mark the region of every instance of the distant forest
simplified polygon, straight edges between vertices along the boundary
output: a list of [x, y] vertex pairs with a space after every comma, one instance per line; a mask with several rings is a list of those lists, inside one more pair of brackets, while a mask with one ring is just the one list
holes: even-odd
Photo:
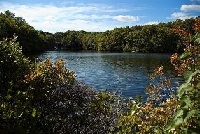
[[108, 30], [104, 32], [87, 32], [82, 30], [80, 31], [70, 31], [53, 33], [45, 32], [40, 30], [36, 30], [25, 21], [22, 17], [18, 17], [13, 13], [8, 10], [3, 13], [0, 13], [0, 39], [13, 37], [14, 34], [18, 36], [17, 40], [22, 47], [24, 53], [30, 53], [41, 52], [47, 50], [71, 50], [75, 51], [80, 50], [106, 51], [117, 52], [132, 52], [155, 53], [167, 53], [182, 52], [184, 48], [183, 42], [180, 42], [180, 37], [172, 31], [174, 28], [181, 27], [183, 28], [192, 35], [195, 34], [192, 27], [194, 24], [196, 19], [199, 19], [199, 17], [182, 20], [179, 19], [175, 21], [166, 23], [160, 23], [156, 25], [146, 25], [138, 26], [140, 25], [129, 27], [116, 28], [112, 30]]

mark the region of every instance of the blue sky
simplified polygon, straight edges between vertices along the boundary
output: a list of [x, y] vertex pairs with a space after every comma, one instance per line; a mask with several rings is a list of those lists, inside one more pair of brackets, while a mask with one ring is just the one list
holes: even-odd
[[162, 22], [167, 22], [172, 21], [178, 19], [186, 19], [191, 17], [195, 17], [200, 15], [200, 0], [100, 0], [37, 0], [0, 0], [0, 12], [5, 12], [3, 11], [9, 10], [17, 16], [23, 17], [28, 23], [36, 29], [54, 33], [57, 32], [63, 32], [69, 30], [74, 30], [97, 31], [104, 31], [113, 29], [116, 27], [120, 27], [140, 25], [155, 24]]

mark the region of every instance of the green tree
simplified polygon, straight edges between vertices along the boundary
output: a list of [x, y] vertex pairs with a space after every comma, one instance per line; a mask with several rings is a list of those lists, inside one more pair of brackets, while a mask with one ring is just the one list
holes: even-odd
[[12, 39], [7, 38], [0, 42], [0, 123], [1, 121], [0, 128], [0, 132], [3, 133], [11, 133], [13, 132], [26, 133], [28, 128], [31, 127], [30, 121], [31, 123], [32, 118], [31, 114], [33, 109], [32, 108], [29, 104], [29, 97], [27, 94], [27, 90], [24, 85], [23, 83], [24, 75], [28, 74], [30, 66], [30, 61], [22, 55], [22, 50], [18, 43], [16, 42], [17, 38], [15, 35]]
[[13, 38], [11, 37], [15, 34], [18, 35], [17, 41], [19, 41], [21, 46], [24, 53], [32, 52], [36, 52], [40, 51], [44, 49], [44, 45], [40, 37], [39, 38], [39, 33], [22, 18], [20, 17], [16, 17], [14, 13], [12, 13], [8, 10], [4, 12], [6, 13], [0, 13], [0, 37], [1, 41], [3, 38]]

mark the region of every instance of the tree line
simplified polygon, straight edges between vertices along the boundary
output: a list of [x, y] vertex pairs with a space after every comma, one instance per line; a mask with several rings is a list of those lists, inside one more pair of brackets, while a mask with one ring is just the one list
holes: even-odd
[[21, 17], [16, 17], [14, 13], [13, 13], [8, 10], [0, 14], [0, 40], [6, 37], [11, 38], [15, 33], [18, 37], [18, 40], [21, 46], [24, 53], [41, 52], [41, 51], [58, 49], [59, 50], [75, 50], [73, 51], [82, 50], [105, 51], [128, 52], [158, 53], [164, 53], [183, 52], [183, 43], [180, 42], [180, 37], [176, 34], [170, 29], [177, 27], [182, 27], [191, 33], [194, 34], [192, 27], [194, 23], [197, 18], [192, 18], [184, 20], [177, 20], [172, 22], [164, 23], [160, 23], [156, 25], [148, 25], [127, 27], [117, 28], [103, 32], [87, 32], [82, 30], [80, 31], [74, 31], [58, 32], [54, 33], [44, 32], [40, 30], [36, 30], [31, 26]]

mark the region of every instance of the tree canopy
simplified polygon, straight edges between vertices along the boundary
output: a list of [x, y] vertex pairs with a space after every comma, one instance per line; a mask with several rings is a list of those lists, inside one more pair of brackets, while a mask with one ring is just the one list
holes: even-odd
[[192, 30], [195, 20], [200, 18], [192, 18], [184, 20], [177, 20], [172, 22], [164, 23], [160, 23], [156, 25], [148, 25], [117, 28], [103, 32], [87, 32], [82, 30], [80, 31], [71, 31], [52, 33], [40, 31], [36, 30], [26, 22], [23, 18], [14, 16], [16, 15], [10, 11], [6, 11], [0, 14], [0, 40], [6, 37], [11, 38], [15, 33], [18, 37], [18, 40], [21, 46], [24, 53], [37, 52], [48, 50], [60, 49], [63, 50], [71, 50], [75, 51], [80, 50], [106, 51], [129, 52], [159, 53], [165, 53], [182, 52], [184, 48], [183, 43], [179, 42], [180, 37], [174, 33], [171, 29], [177, 27], [183, 27], [192, 34], [194, 34], [194, 30]]

